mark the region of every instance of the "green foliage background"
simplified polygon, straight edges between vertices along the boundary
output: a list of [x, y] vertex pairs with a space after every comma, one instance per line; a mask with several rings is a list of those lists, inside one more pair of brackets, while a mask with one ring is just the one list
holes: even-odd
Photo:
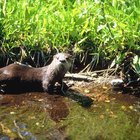
[[19, 46], [25, 46], [28, 48], [33, 49], [50, 50], [50, 47], [63, 51], [67, 50], [71, 50], [78, 53], [87, 51], [94, 54], [111, 58], [121, 52], [132, 50], [140, 50], [140, 1], [138, 0], [85, 0], [21, 0], [1, 0], [0, 3], [0, 43], [1, 48], [3, 48], [8, 52], [11, 48]]

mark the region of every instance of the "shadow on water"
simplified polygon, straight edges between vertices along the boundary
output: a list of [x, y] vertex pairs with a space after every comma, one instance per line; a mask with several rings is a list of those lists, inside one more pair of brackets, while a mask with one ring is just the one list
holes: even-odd
[[[26, 119], [30, 116], [30, 114], [38, 112], [38, 114], [42, 115], [42, 112], [46, 114], [53, 121], [57, 123], [61, 122], [61, 120], [65, 120], [69, 114], [69, 108], [67, 102], [65, 101], [65, 97], [71, 99], [79, 104], [83, 107], [90, 107], [92, 104], [92, 99], [86, 96], [81, 94], [77, 91], [72, 90], [68, 90], [65, 95], [60, 92], [62, 91], [57, 91], [53, 94], [49, 94], [41, 92], [37, 92], [23, 93], [20, 91], [18, 94], [13, 92], [11, 94], [10, 92], [3, 94], [0, 95], [0, 105], [2, 109], [5, 108], [4, 111], [9, 112], [8, 114], [3, 112], [0, 116], [0, 122], [1, 120], [0, 126], [6, 127], [8, 130], [6, 131], [11, 131], [11, 135], [13, 133], [17, 133], [17, 137], [21, 138], [26, 138], [28, 137], [34, 140], [36, 139], [34, 135], [28, 130], [26, 124], [33, 121], [31, 119], [27, 120], [30, 122], [27, 122], [22, 121], [21, 116], [21, 112], [23, 114], [23, 118]], [[64, 132], [65, 132], [65, 126], [57, 128], [49, 128], [45, 134], [45, 138], [52, 139], [59, 139], [57, 138], [63, 139], [67, 137]], [[12, 119], [12, 123], [14, 123], [10, 125], [13, 125], [12, 130], [6, 126], [1, 122], [3, 122], [3, 118], [5, 118], [4, 120], [8, 120], [9, 114], [10, 113], [11, 115], [15, 113], [18, 109], [21, 111], [17, 116], [17, 118]], [[1, 135], [0, 139], [6, 139], [10, 138], [5, 135]], [[16, 137], [13, 135], [9, 137]], [[42, 118], [45, 119], [46, 117]], [[27, 124], [30, 125], [32, 124]]]
[[[57, 123], [66, 118], [69, 114], [69, 109], [67, 105], [64, 100], [64, 97], [59, 95], [54, 95], [46, 94], [39, 92], [33, 92], [31, 93], [13, 94], [8, 93], [10, 94], [1, 95], [0, 98], [0, 104], [1, 108], [5, 111], [0, 115], [0, 128], [1, 126], [3, 130], [7, 128], [6, 132], [11, 131], [11, 135], [8, 136], [0, 134], [1, 135], [0, 139], [6, 139], [7, 137], [7, 140], [12, 137], [25, 138], [29, 138], [33, 140], [36, 140], [35, 136], [30, 132], [29, 128], [27, 128], [26, 124], [28, 124], [31, 128], [34, 120], [34, 125], [36, 125], [36, 128], [33, 128], [33, 133], [36, 129], [40, 129], [40, 126], [43, 130], [46, 120], [48, 123], [52, 123], [51, 120]], [[56, 128], [49, 128], [44, 130], [48, 130], [48, 132], [45, 132], [45, 137], [50, 137], [50, 133], [54, 133], [55, 137], [57, 137], [66, 137], [62, 135], [63, 133]], [[4, 120], [7, 121], [12, 121], [10, 125], [13, 128], [8, 128], [9, 124], [7, 122], [6, 127], [3, 123]], [[9, 120], [9, 116], [13, 116], [14, 115], [16, 115], [13, 119], [13, 117]], [[37, 120], [42, 120], [41, 122], [41, 127], [40, 124]], [[12, 134], [13, 133], [17, 133], [17, 135], [16, 136]], [[41, 131], [39, 130], [38, 134], [40, 135]], [[16, 112], [19, 112], [19, 114], [16, 114]], [[48, 115], [47, 119], [46, 115]]]
[[[59, 86], [56, 86], [53, 92], [53, 93], [48, 94], [48, 93], [45, 95], [53, 95], [53, 97], [57, 95], [62, 96], [67, 97], [75, 101], [81, 105], [83, 107], [90, 107], [92, 105], [93, 101], [90, 97], [86, 96], [75, 90], [71, 89], [65, 89], [63, 92]], [[15, 83], [15, 81], [13, 86], [13, 84], [7, 85], [3, 85], [5, 86], [1, 87], [1, 91], [4, 91], [4, 93], [9, 94], [16, 94], [14, 95], [20, 94], [24, 94], [26, 92], [41, 92], [42, 94], [43, 90], [42, 88], [39, 88], [42, 86], [38, 84], [40, 83], [36, 83], [34, 86], [33, 83], [27, 83], [29, 84], [25, 83], [26, 84], [22, 83], [23, 84]], [[35, 88], [30, 88], [33, 87]], [[51, 98], [50, 100], [52, 100]]]
[[69, 111], [66, 104], [63, 100], [63, 97], [58, 95], [54, 95], [46, 94], [39, 92], [33, 92], [31, 93], [24, 93], [16, 95], [17, 94], [10, 94], [1, 95], [0, 100], [0, 104], [1, 106], [10, 107], [14, 106], [16, 107], [21, 106], [25, 106], [30, 108], [35, 107], [41, 107], [46, 113], [46, 110], [49, 114], [52, 120], [56, 121], [57, 122], [66, 117], [67, 117]]
[[[43, 90], [41, 90], [37, 92], [30, 92], [30, 94], [28, 90], [28, 94], [25, 89], [24, 87], [24, 90], [18, 90], [19, 88], [15, 90], [8, 88], [7, 93], [1, 94], [0, 97], [0, 105], [3, 106], [19, 106], [24, 104], [25, 106], [26, 102], [30, 103], [34, 101], [35, 103], [38, 101], [42, 101], [42, 105], [41, 103], [40, 106], [43, 106], [44, 109], [47, 110], [52, 120], [56, 121], [57, 122], [62, 119], [67, 117], [68, 113], [69, 112], [66, 103], [62, 100], [64, 100], [64, 97], [69, 97], [67, 98], [71, 99], [76, 102], [83, 107], [89, 107], [92, 105], [93, 101], [90, 97], [84, 95], [75, 90], [70, 89], [66, 91], [65, 92], [65, 93], [60, 90], [54, 91], [54, 93], [53, 94], [49, 94], [44, 92], [40, 92]], [[20, 89], [22, 89], [21, 86]], [[31, 89], [30, 91], [32, 91]], [[23, 93], [24, 92], [26, 93]]]
[[83, 107], [87, 108], [91, 106], [93, 104], [93, 100], [89, 97], [84, 95], [85, 94], [82, 94], [79, 92], [75, 90], [71, 89], [67, 90], [69, 91], [65, 91], [67, 92], [63, 95], [75, 101]]

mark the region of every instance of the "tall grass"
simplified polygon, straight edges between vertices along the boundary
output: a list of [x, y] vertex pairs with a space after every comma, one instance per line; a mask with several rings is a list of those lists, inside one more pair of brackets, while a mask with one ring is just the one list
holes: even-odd
[[140, 10], [140, 0], [132, 0], [111, 0], [113, 1], [105, 0], [43, 0], [1, 0], [0, 3], [0, 31], [1, 29], [0, 38], [0, 46], [8, 51], [12, 49], [11, 48], [19, 46], [25, 46], [31, 49], [35, 49], [50, 50], [50, 48], [54, 49], [58, 49], [62, 51], [70, 49], [75, 52], [83, 52], [88, 51], [92, 54], [96, 54], [100, 56], [105, 56], [110, 58], [119, 53], [129, 50], [140, 50]]

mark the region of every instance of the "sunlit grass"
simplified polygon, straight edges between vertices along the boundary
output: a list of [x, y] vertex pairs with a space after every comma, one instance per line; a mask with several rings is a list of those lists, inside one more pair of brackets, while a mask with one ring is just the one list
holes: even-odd
[[2, 0], [0, 3], [1, 8], [0, 11], [0, 26], [1, 30], [0, 37], [0, 45], [7, 50], [9, 50], [14, 47], [25, 46], [33, 49], [37, 49], [50, 50], [50, 46], [54, 49], [64, 50], [71, 49], [76, 52], [81, 52], [88, 51], [93, 54], [97, 54], [105, 56], [111, 57], [120, 52], [135, 49], [140, 49], [139, 43], [140, 33], [139, 31], [140, 29], [139, 21], [140, 19], [139, 15], [140, 3], [138, 0], [131, 1], [131, 0], [126, 1], [116, 0], [112, 1], [104, 0], [106, 1], [96, 0], [95, 1], [89, 0], [59, 0], [61, 1], [53, 0], [19, 0], [21, 1], [13, 0]]

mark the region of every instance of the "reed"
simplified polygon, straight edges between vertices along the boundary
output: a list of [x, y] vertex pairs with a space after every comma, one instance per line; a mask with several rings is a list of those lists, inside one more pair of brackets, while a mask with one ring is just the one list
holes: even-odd
[[0, 0], [0, 8], [0, 46], [5, 49], [8, 53], [13, 47], [25, 46], [30, 49], [35, 49], [44, 50], [57, 49], [62, 51], [70, 49], [73, 51], [78, 53], [87, 51], [91, 53], [91, 55], [97, 55], [100, 57], [112, 58], [114, 55], [118, 55], [125, 52], [129, 50], [140, 50], [140, 23], [139, 25], [140, 18], [139, 14], [140, 4], [140, 0], [129, 0], [125, 1], [119, 0], [113, 0], [111, 1], [105, 0], [44, 0]]

